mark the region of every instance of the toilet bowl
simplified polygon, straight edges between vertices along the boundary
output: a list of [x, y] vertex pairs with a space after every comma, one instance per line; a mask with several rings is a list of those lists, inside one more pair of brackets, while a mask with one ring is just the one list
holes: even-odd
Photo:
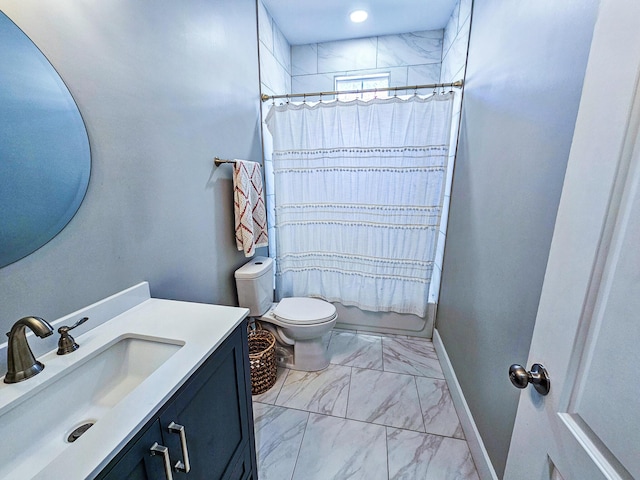
[[273, 333], [278, 343], [277, 361], [280, 366], [297, 370], [310, 371], [322, 370], [328, 366], [330, 360], [324, 338], [333, 328], [337, 320], [337, 311], [331, 303], [316, 298], [296, 297], [284, 298], [278, 303], [273, 304], [273, 259], [266, 257], [258, 257], [236, 270], [235, 275], [239, 305], [250, 309], [249, 315], [259, 320], [265, 328]]

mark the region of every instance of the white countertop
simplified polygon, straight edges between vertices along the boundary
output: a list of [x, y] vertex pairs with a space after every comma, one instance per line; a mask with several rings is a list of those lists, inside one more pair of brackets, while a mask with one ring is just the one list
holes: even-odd
[[[91, 478], [97, 474], [198, 368], [248, 314], [248, 309], [148, 298], [148, 284], [144, 283], [107, 299], [115, 302], [114, 318], [108, 319], [108, 301], [102, 301], [52, 323], [55, 327], [60, 324], [67, 324], [84, 315], [90, 316], [99, 310], [103, 323], [82, 334], [73, 335], [81, 347], [71, 354], [59, 356], [53, 351], [37, 358], [45, 364], [45, 369], [34, 377], [16, 384], [0, 384], [0, 415], [13, 407], [18, 402], [42, 389], [56, 377], [65, 375], [65, 369], [88, 357], [98, 348], [124, 334], [145, 337], [159, 337], [183, 344], [171, 357], [100, 419], [76, 442], [68, 445], [62, 453], [53, 458], [47, 458], [46, 451], [26, 451], [18, 469], [1, 475], [5, 479], [23, 479], [28, 478], [66, 480]], [[126, 310], [118, 314], [118, 300], [121, 304], [125, 293], [130, 300], [132, 290], [139, 302], [134, 306], [126, 305]], [[11, 431], [4, 431], [0, 422], [0, 436], [3, 442], [11, 442]], [[47, 415], [46, 411], [34, 412], [34, 418], [24, 421], [37, 421], [37, 415]], [[40, 339], [29, 337], [29, 342], [33, 347]]]

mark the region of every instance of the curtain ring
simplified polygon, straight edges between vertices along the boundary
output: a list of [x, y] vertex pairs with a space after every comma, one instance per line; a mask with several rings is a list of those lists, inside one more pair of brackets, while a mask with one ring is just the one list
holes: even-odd
[[306, 94], [304, 94], [303, 97], [303, 104], [306, 104]]
[[418, 89], [416, 85], [414, 88], [414, 97], [417, 97], [417, 89]]
[[323, 94], [321, 91], [319, 97], [319, 101], [321, 104], [323, 100], [322, 96], [323, 98]]

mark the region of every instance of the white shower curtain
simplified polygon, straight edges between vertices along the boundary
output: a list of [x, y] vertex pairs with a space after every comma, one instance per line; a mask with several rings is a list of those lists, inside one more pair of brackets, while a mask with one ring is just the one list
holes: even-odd
[[407, 313], [425, 316], [442, 206], [454, 92], [424, 98], [415, 96], [405, 100], [396, 97], [366, 101], [274, 105], [265, 120], [275, 142], [273, 156], [277, 247], [276, 270], [276, 290], [278, 298], [294, 296], [311, 296], [371, 311]]

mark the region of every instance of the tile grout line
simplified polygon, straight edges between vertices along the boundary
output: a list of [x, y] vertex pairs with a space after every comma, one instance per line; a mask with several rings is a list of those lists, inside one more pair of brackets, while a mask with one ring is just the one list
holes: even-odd
[[[380, 340], [382, 360], [382, 370], [372, 368], [371, 365], [364, 367], [355, 367], [351, 365], [331, 364], [338, 366], [346, 367], [350, 368], [350, 374], [347, 386], [347, 398], [345, 416], [339, 416], [332, 414], [317, 412], [303, 409], [309, 407], [295, 408], [282, 405], [270, 404], [259, 401], [255, 402], [272, 407], [278, 407], [293, 411], [299, 411], [307, 414], [305, 425], [301, 440], [298, 446], [297, 452], [290, 480], [295, 479], [295, 472], [301, 460], [302, 447], [309, 424], [310, 418], [312, 413], [326, 417], [338, 419], [351, 422], [356, 422], [364, 426], [369, 425], [384, 428], [386, 453], [387, 476], [387, 480], [391, 478], [390, 466], [389, 439], [389, 430], [393, 429], [420, 435], [427, 435], [437, 437], [444, 439], [450, 439], [457, 442], [464, 442], [468, 446], [468, 441], [464, 438], [457, 438], [452, 436], [427, 432], [422, 403], [417, 383], [418, 377], [423, 378], [428, 378], [438, 382], [443, 380], [448, 390], [448, 383], [445, 379], [423, 375], [400, 372], [387, 372], [385, 368], [384, 339], [391, 337], [381, 336]], [[408, 428], [398, 427], [361, 420], [353, 419], [348, 417], [349, 405], [354, 400], [350, 397], [354, 368], [362, 370], [367, 370], [378, 373], [389, 373], [395, 375], [408, 375], [413, 377], [414, 387], [418, 397], [418, 403], [424, 431], [422, 432]], [[279, 391], [274, 401], [277, 402], [291, 369], [287, 369]], [[333, 332], [332, 332], [327, 349], [331, 345], [333, 338]], [[440, 365], [440, 360], [436, 355], [436, 360]], [[353, 335], [358, 336], [357, 332]]]
[[[302, 449], [302, 445], [304, 441], [304, 439], [310, 418], [311, 413], [307, 411], [307, 419], [305, 423], [305, 426], [304, 430], [298, 449], [296, 456], [296, 459], [294, 463], [294, 467], [291, 473], [291, 475], [290, 480], [293, 480], [294, 474], [295, 476], [295, 471], [300, 457], [300, 453]], [[285, 408], [287, 407], [283, 407], [281, 408]]]
[[[286, 370], [285, 374], [277, 394], [276, 394], [272, 405], [276, 405], [278, 398], [286, 381], [286, 379], [291, 370], [287, 368], [284, 370]], [[257, 402], [260, 403], [265, 403], [263, 402]]]
[[349, 367], [350, 369], [350, 373], [348, 385], [347, 394], [347, 400], [344, 419], [347, 419], [347, 417], [349, 409], [349, 404], [351, 388], [351, 384], [353, 372], [353, 367]]
[[389, 444], [388, 439], [389, 435], [388, 431], [389, 427], [385, 425], [385, 444], [386, 450], [387, 456], [386, 454], [387, 474], [387, 480], [391, 479], [390, 472], [390, 463], [389, 459], [390, 455], [389, 450]]
[[418, 397], [418, 400], [422, 422], [425, 433], [428, 433], [426, 429], [426, 423], [424, 417], [424, 412], [421, 401], [420, 394], [417, 384], [417, 378], [418, 377], [414, 376], [414, 383]]
[[436, 433], [426, 432], [422, 432], [404, 427], [398, 427], [350, 418], [312, 411], [300, 409], [301, 408], [288, 407], [277, 405], [268, 404], [263, 402], [254, 402], [265, 406], [281, 408], [302, 412], [309, 414], [314, 414], [333, 418], [343, 420], [381, 427], [388, 428], [424, 435], [434, 436], [458, 441], [467, 442], [466, 439]]

